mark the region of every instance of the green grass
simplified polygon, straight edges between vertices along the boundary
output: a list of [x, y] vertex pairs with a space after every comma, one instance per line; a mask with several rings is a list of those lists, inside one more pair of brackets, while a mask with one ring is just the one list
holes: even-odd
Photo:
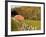
[[[25, 25], [31, 27], [32, 25], [32, 30], [34, 27], [34, 30], [40, 30], [41, 25], [41, 21], [39, 20], [33, 20], [25, 19], [23, 23], [27, 24]], [[18, 24], [22, 22], [17, 23], [16, 21], [12, 20], [11, 21], [11, 31], [19, 31], [18, 28], [20, 24]]]
[[29, 20], [25, 20], [25, 23], [30, 26], [32, 25], [32, 27], [36, 27], [36, 30], [39, 30], [41, 26], [41, 21], [39, 20], [31, 20], [27, 19]]

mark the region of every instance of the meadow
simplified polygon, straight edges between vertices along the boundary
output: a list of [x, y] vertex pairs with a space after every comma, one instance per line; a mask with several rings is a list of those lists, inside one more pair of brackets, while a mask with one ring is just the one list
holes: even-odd
[[[41, 7], [34, 7], [34, 6], [20, 6], [20, 7], [17, 7], [15, 6], [14, 10], [13, 8], [11, 8], [11, 17], [13, 17], [13, 18], [11, 18], [11, 31], [26, 31], [29, 30], [30, 32], [31, 30], [40, 30], [41, 29]], [[17, 16], [17, 17], [16, 16]], [[19, 17], [18, 17], [19, 16]], [[15, 18], [16, 17], [16, 18]], [[14, 18], [14, 19], [13, 18]]]
[[[26, 27], [23, 29], [23, 31], [26, 30], [24, 31], [29, 30], [29, 31], [32, 30], [40, 30], [41, 25], [41, 21], [39, 20], [33, 20], [25, 19], [23, 23], [23, 25]], [[12, 20], [11, 25], [11, 31], [22, 31], [22, 30], [18, 30], [18, 28], [21, 28], [18, 26], [21, 26], [22, 29], [24, 27], [19, 24], [20, 23], [22, 22], [17, 23], [16, 21]], [[31, 28], [30, 29], [30, 27], [31, 27]]]

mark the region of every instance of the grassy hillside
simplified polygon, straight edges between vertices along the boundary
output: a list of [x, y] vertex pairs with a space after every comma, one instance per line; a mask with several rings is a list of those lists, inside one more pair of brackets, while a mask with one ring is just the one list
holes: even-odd
[[41, 28], [41, 8], [39, 7], [35, 7], [25, 6], [21, 6], [23, 7], [14, 8], [14, 10], [11, 9], [11, 17], [14, 15], [14, 16], [18, 15], [22, 15], [24, 17], [24, 21], [22, 22], [18, 22], [15, 20], [14, 20], [11, 18], [11, 31], [18, 31], [31, 30], [40, 30]]
[[[26, 30], [40, 30], [41, 27], [41, 21], [38, 20], [38, 21], [37, 20], [36, 21], [35, 20], [29, 20], [29, 19], [24, 20], [23, 24], [25, 28], [24, 29], [23, 31], [25, 30], [26, 31]], [[16, 21], [12, 21], [12, 23], [11, 24], [13, 24], [11, 25], [11, 29], [12, 31], [22, 31], [17, 28], [20, 28], [20, 26], [21, 26], [21, 28], [23, 28], [23, 26], [20, 25], [19, 23], [21, 23], [21, 22], [17, 23]], [[24, 24], [25, 23], [25, 24]], [[31, 28], [30, 28], [31, 27]], [[30, 29], [29, 28], [30, 28]]]

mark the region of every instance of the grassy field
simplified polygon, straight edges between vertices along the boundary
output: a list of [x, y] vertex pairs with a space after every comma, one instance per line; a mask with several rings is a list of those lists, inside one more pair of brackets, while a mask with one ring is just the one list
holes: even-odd
[[27, 19], [29, 20], [25, 20], [25, 23], [30, 26], [32, 26], [32, 28], [36, 28], [34, 29], [39, 30], [41, 26], [41, 24], [40, 20], [31, 20]]
[[[27, 29], [28, 31], [31, 26], [31, 29], [29, 30], [40, 30], [41, 25], [41, 21], [39, 20], [32, 20], [26, 19], [22, 22], [24, 23], [22, 24], [26, 26], [25, 31]], [[20, 24], [22, 23], [20, 22], [17, 23], [15, 20], [11, 20], [11, 31], [20, 31], [22, 30], [18, 30], [19, 26], [22, 26]], [[21, 27], [21, 28], [22, 28], [23, 27]]]

